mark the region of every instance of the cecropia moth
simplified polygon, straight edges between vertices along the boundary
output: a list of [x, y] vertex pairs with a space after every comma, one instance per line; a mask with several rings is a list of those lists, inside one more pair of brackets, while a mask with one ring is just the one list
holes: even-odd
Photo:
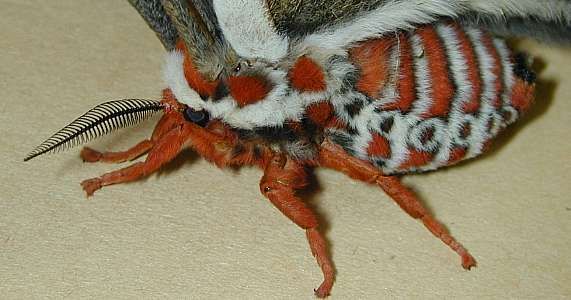
[[308, 185], [307, 173], [311, 168], [322, 167], [335, 169], [355, 179], [378, 185], [407, 213], [417, 219], [461, 257], [461, 265], [467, 269], [476, 266], [475, 260], [420, 203], [414, 193], [400, 182], [399, 175], [437, 169], [477, 156], [486, 150], [496, 135], [528, 109], [533, 99], [536, 75], [529, 69], [525, 55], [515, 54], [497, 34], [524, 34], [564, 42], [570, 39], [570, 1], [484, 0], [454, 1], [379, 0], [375, 1], [272, 1], [250, 0], [228, 1], [169, 0], [141, 1], [131, 0], [133, 5], [157, 34], [167, 51], [164, 67], [165, 89], [161, 100], [130, 99], [108, 102], [95, 107], [47, 140], [27, 156], [26, 160], [41, 154], [81, 143], [119, 128], [136, 123], [155, 112], [164, 113], [151, 137], [122, 152], [100, 152], [86, 147], [80, 153], [84, 161], [125, 162], [147, 153], [146, 160], [81, 183], [88, 196], [104, 186], [136, 180], [149, 175], [174, 158], [185, 148], [190, 148], [219, 167], [257, 166], [265, 172], [260, 182], [260, 192], [287, 217], [306, 232], [310, 247], [324, 275], [324, 280], [314, 293], [321, 298], [329, 295], [336, 275], [316, 216], [296, 193]]

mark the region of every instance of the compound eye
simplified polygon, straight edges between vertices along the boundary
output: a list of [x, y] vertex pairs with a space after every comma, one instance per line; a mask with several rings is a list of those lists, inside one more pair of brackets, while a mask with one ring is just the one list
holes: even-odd
[[190, 122], [194, 123], [202, 127], [203, 127], [208, 123], [209, 119], [209, 114], [204, 110], [198, 110], [200, 111], [195, 110], [190, 107], [187, 107], [184, 111], [183, 115], [186, 120]]

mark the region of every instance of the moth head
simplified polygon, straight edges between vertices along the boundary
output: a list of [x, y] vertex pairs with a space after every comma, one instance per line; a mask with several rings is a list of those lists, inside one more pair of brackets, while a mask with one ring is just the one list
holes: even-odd
[[268, 107], [268, 99], [277, 99], [287, 94], [287, 71], [283, 70], [274, 63], [262, 59], [250, 58], [237, 58], [233, 64], [224, 66], [225, 70], [212, 79], [200, 69], [185, 43], [179, 42], [176, 49], [167, 53], [163, 73], [165, 82], [177, 101], [186, 105], [196, 112], [205, 111], [211, 119], [218, 119], [234, 127], [245, 129], [253, 128], [260, 118], [273, 119], [271, 115], [275, 114], [278, 110]]

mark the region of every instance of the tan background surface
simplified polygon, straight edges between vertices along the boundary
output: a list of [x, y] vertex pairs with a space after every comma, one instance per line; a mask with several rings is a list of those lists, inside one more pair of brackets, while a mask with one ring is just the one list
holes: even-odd
[[[0, 142], [0, 299], [67, 298], [214, 298], [312, 298], [312, 289], [320, 283], [321, 274], [309, 252], [303, 232], [290, 223], [258, 193], [259, 170], [245, 169], [237, 173], [219, 170], [191, 154], [170, 165], [164, 173], [139, 182], [106, 188], [87, 201], [78, 182], [118, 167], [104, 164], [84, 165], [78, 157], [78, 149], [22, 163], [22, 158], [40, 142], [89, 108], [104, 101], [129, 97], [159, 97], [162, 86], [160, 70], [164, 52], [156, 38], [126, 1], [83, 1], [73, 0], [41, 1], [1, 0], [0, 5]], [[332, 298], [571, 298], [571, 290], [571, 70], [571, 50], [526, 43], [520, 45], [544, 60], [543, 84], [534, 111], [500, 138], [492, 153], [476, 161], [434, 173], [407, 177], [406, 182], [421, 194], [426, 203], [478, 260], [479, 267], [469, 272], [462, 270], [456, 255], [393, 204], [380, 190], [326, 170], [316, 172], [321, 185], [310, 200], [328, 221], [328, 234], [338, 274]], [[149, 134], [153, 121], [137, 129], [125, 130], [90, 144], [99, 149], [123, 149]]]

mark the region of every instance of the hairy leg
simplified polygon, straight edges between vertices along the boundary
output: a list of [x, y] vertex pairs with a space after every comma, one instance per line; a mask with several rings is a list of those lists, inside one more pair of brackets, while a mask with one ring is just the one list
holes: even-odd
[[183, 146], [188, 139], [192, 131], [191, 127], [185, 126], [180, 126], [172, 129], [158, 140], [148, 155], [144, 162], [139, 162], [125, 168], [108, 173], [101, 176], [83, 181], [81, 184], [89, 197], [97, 190], [104, 186], [126, 182], [133, 181], [157, 171], [161, 166], [175, 158], [178, 153], [182, 150]]
[[323, 236], [318, 230], [318, 222], [315, 213], [308, 208], [302, 200], [295, 196], [295, 190], [302, 188], [307, 185], [305, 169], [297, 163], [287, 159], [284, 155], [277, 154], [269, 160], [264, 171], [264, 175], [260, 183], [260, 188], [263, 195], [287, 217], [300, 227], [306, 230], [306, 234], [310, 247], [311, 251], [322, 271], [324, 280], [321, 284], [315, 291], [316, 296], [322, 298], [327, 297], [330, 293], [334, 281], [335, 271], [327, 248], [327, 244]]
[[147, 139], [140, 142], [126, 151], [114, 152], [100, 152], [89, 147], [85, 147], [80, 151], [80, 156], [84, 162], [93, 162], [120, 163], [133, 160], [147, 153], [154, 145], [152, 141]]
[[385, 176], [375, 167], [369, 163], [354, 157], [348, 154], [340, 147], [328, 141], [324, 141], [319, 154], [319, 164], [325, 167], [331, 168], [342, 172], [353, 178], [363, 181], [376, 184], [382, 188], [400, 207], [412, 217], [421, 220], [427, 229], [461, 256], [462, 266], [466, 269], [476, 266], [476, 261], [463, 246], [454, 239], [440, 222], [430, 214], [417, 197], [412, 191], [402, 184], [398, 178], [394, 176]]

